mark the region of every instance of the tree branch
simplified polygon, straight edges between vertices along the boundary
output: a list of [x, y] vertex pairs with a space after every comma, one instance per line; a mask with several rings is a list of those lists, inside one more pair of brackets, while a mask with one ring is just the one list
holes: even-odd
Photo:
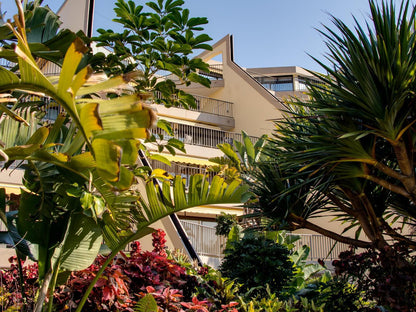
[[348, 207], [336, 196], [330, 193], [325, 193], [326, 196], [338, 207], [343, 211], [349, 215], [356, 217], [357, 217], [357, 211]]
[[298, 224], [302, 228], [308, 229], [318, 233], [335, 240], [339, 242], [363, 248], [369, 248], [373, 247], [372, 242], [368, 242], [347, 237], [338, 234], [334, 232], [330, 231], [310, 222], [303, 218], [291, 213], [289, 217], [290, 221]]
[[415, 202], [415, 198], [405, 189], [401, 187], [392, 184], [387, 181], [368, 174], [364, 175], [362, 175], [362, 178], [364, 178], [377, 184], [383, 187], [392, 191], [393, 192], [405, 197], [413, 202]]
[[375, 168], [392, 178], [396, 179], [400, 181], [404, 178], [406, 177], [406, 176], [400, 173], [378, 161], [375, 159], [360, 158], [358, 159], [350, 159], [347, 161], [364, 163], [370, 165]]
[[398, 240], [398, 241], [406, 243], [411, 249], [416, 250], [416, 242], [400, 234], [391, 227], [386, 220], [382, 219], [382, 223], [383, 227], [388, 235], [394, 239]]

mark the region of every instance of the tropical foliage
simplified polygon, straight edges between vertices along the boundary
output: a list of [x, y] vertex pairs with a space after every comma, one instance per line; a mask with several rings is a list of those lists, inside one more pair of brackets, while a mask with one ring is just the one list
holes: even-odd
[[379, 304], [389, 308], [393, 311], [414, 311], [416, 306], [416, 297], [414, 292], [416, 284], [416, 271], [415, 262], [416, 258], [407, 247], [399, 243], [392, 246], [388, 246], [382, 251], [367, 250], [361, 253], [357, 253], [353, 250], [349, 250], [344, 252], [339, 255], [340, 259], [333, 262], [334, 267], [339, 280], [349, 281], [354, 283], [356, 291], [361, 292], [364, 300], [368, 300], [375, 301]]
[[[15, 129], [20, 143], [10, 140], [2, 145], [1, 154], [7, 169], [13, 162], [25, 169], [24, 185], [16, 221], [8, 227], [32, 243], [32, 256], [38, 260], [40, 288], [35, 310], [40, 312], [46, 296], [50, 296], [48, 310], [52, 309], [54, 286], [66, 280], [71, 271], [88, 267], [96, 256], [103, 241], [113, 251], [108, 261], [100, 269], [97, 279], [114, 256], [130, 242], [151, 232], [150, 224], [175, 212], [189, 207], [211, 203], [241, 202], [246, 189], [237, 181], [228, 185], [219, 177], [213, 179], [210, 185], [203, 175], [192, 176], [187, 192], [180, 177], [171, 177], [160, 170], [143, 167], [138, 161], [139, 150], [143, 148], [142, 141], [148, 138], [148, 130], [154, 122], [154, 113], [145, 105], [149, 90], [140, 87], [137, 79], [142, 73], [137, 71], [101, 80], [94, 74], [86, 56], [88, 49], [80, 37], [74, 36], [60, 64], [60, 54], [46, 45], [39, 45], [29, 42], [30, 33], [26, 26], [39, 18], [49, 26], [51, 35], [56, 29], [57, 21], [42, 15], [44, 10], [38, 8], [38, 2], [24, 7], [16, 0], [19, 12], [13, 24], [6, 23], [1, 29], [7, 28], [10, 33], [2, 32], [4, 45], [0, 54], [17, 65], [11, 70], [0, 67], [0, 92], [4, 100], [0, 103], [2, 111], [15, 121]], [[19, 114], [19, 106], [30, 106], [37, 111], [45, 97], [52, 100], [53, 105], [61, 108], [63, 112], [53, 123], [34, 125], [35, 130], [27, 131], [22, 136], [16, 123], [28, 123]], [[41, 66], [52, 60], [61, 66], [59, 77], [44, 76]], [[57, 57], [47, 58], [31, 52], [43, 50]], [[142, 194], [133, 186], [139, 182], [145, 185], [146, 194]], [[180, 2], [165, 4], [179, 12]], [[6, 119], [2, 119], [3, 132], [12, 124]], [[5, 205], [2, 204], [1, 220], [6, 220]], [[84, 304], [90, 290], [87, 290], [79, 308]], [[30, 9], [31, 14], [25, 18], [24, 11]], [[163, 0], [150, 6], [164, 5]], [[40, 38], [49, 42], [56, 38]], [[7, 44], [8, 40], [15, 40], [16, 44]], [[110, 90], [113, 96], [106, 97]]]
[[254, 170], [258, 163], [264, 160], [266, 155], [262, 153], [262, 149], [266, 143], [267, 135], [261, 136], [256, 142], [252, 142], [252, 140], [246, 132], [242, 130], [242, 142], [233, 139], [233, 144], [226, 143], [218, 144], [217, 148], [221, 150], [224, 154], [224, 156], [220, 157], [211, 158], [210, 161], [217, 164], [209, 168], [209, 170], [222, 176], [227, 180], [232, 180], [236, 178], [243, 179], [248, 178], [250, 173]]
[[[213, 296], [196, 299], [202, 295], [202, 291], [198, 293], [198, 289], [209, 289], [208, 281], [210, 278], [202, 268], [190, 270], [186, 267], [190, 267], [189, 263], [185, 266], [177, 263], [174, 259], [168, 257], [165, 251], [164, 232], [159, 230], [153, 236], [153, 243], [154, 249], [150, 251], [142, 251], [138, 241], [131, 243], [131, 251], [127, 254], [122, 251], [117, 259], [112, 259], [111, 264], [107, 267], [94, 287], [84, 307], [87, 311], [148, 311], [140, 308], [144, 306], [155, 306], [155, 312], [159, 308], [169, 311], [194, 311], [198, 309], [205, 311], [235, 311], [231, 308], [239, 304], [230, 302], [227, 303], [213, 300]], [[106, 259], [104, 256], [98, 256], [92, 265], [83, 270], [74, 272], [64, 284], [56, 288], [53, 297], [55, 311], [70, 311], [78, 307], [82, 297], [100, 267]], [[11, 259], [12, 265], [9, 270], [4, 270], [0, 275], [4, 281], [2, 295], [8, 299], [3, 302], [3, 310], [11, 307], [30, 310], [35, 293], [39, 286], [37, 282], [37, 265], [24, 266], [23, 274], [25, 282], [25, 298], [21, 298], [19, 284], [14, 282], [19, 275], [15, 259]], [[220, 285], [212, 290], [219, 294]], [[211, 295], [207, 290], [206, 295]]]
[[234, 280], [242, 285], [240, 288], [240, 293], [246, 293], [250, 290], [251, 297], [254, 297], [266, 294], [266, 286], [273, 293], [280, 293], [293, 275], [293, 264], [290, 260], [289, 255], [289, 250], [282, 245], [278, 244], [273, 240], [260, 235], [245, 235], [242, 239], [227, 243], [224, 260], [221, 262], [220, 271], [224, 276]]
[[[99, 36], [95, 38], [98, 46], [110, 48], [114, 52], [104, 56], [104, 61], [99, 65], [109, 76], [127, 73], [137, 69], [141, 70], [141, 76], [136, 79], [136, 89], [141, 91], [145, 90], [161, 95], [154, 98], [158, 102], [170, 106], [196, 107], [194, 97], [177, 88], [181, 85], [188, 85], [193, 82], [208, 86], [210, 85], [210, 80], [199, 75], [197, 71], [208, 71], [208, 64], [197, 58], [189, 58], [196, 49], [211, 49], [211, 45], [206, 43], [212, 39], [207, 35], [197, 33], [203, 29], [202, 25], [208, 23], [208, 19], [201, 17], [191, 17], [188, 9], [181, 8], [185, 1], [179, 0], [172, 0], [147, 2], [145, 6], [136, 4], [132, 1], [117, 0], [115, 4], [115, 12], [117, 17], [114, 21], [124, 27], [124, 33], [116, 33], [112, 30], [97, 29]], [[163, 79], [158, 79], [159, 75], [164, 75]]]
[[[313, 73], [322, 83], [310, 85], [308, 100], [294, 100], [287, 105], [286, 115], [276, 122], [276, 130], [265, 152], [274, 161], [259, 165], [260, 170], [255, 172], [253, 190], [260, 200], [252, 208], [258, 213], [291, 230], [306, 228], [345, 243], [360, 247], [373, 247], [383, 250], [389, 239], [402, 242], [414, 249], [416, 245], [412, 238], [404, 235], [414, 223], [416, 215], [414, 195], [415, 175], [414, 156], [415, 86], [416, 82], [414, 72], [416, 68], [415, 11], [410, 9], [410, 3], [405, 0], [397, 10], [392, 2], [378, 4], [370, 0], [371, 20], [364, 27], [356, 23], [355, 28], [351, 29], [339, 19], [333, 17], [334, 29], [327, 27], [322, 32], [328, 48], [327, 63], [317, 61], [328, 74]], [[324, 215], [334, 217], [345, 225], [345, 231], [355, 229], [355, 237], [334, 233], [324, 226], [320, 226], [311, 218]]]

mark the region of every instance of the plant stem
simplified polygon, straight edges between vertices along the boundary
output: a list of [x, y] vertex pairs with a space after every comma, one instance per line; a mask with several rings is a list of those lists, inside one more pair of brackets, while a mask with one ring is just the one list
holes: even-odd
[[19, 280], [21, 288], [21, 293], [23, 301], [24, 302], [26, 302], [26, 297], [24, 284], [23, 273], [21, 261], [20, 252], [16, 250], [16, 254], [18, 263], [19, 275]]
[[56, 262], [56, 263], [53, 270], [53, 274], [50, 285], [49, 286], [49, 293], [48, 312], [52, 312], [53, 304], [53, 297], [56, 283], [58, 274], [59, 272], [60, 261], [59, 258]]
[[46, 273], [41, 287], [39, 291], [39, 295], [36, 302], [34, 310], [34, 312], [41, 312], [42, 310], [43, 304], [45, 300], [46, 296], [49, 286], [52, 276], [52, 269], [50, 268], [47, 273]]
[[117, 248], [110, 254], [106, 260], [101, 266], [99, 270], [97, 272], [94, 278], [89, 285], [82, 298], [75, 312], [81, 312], [82, 309], [89, 295], [100, 277], [106, 268], [113, 259], [122, 248]]

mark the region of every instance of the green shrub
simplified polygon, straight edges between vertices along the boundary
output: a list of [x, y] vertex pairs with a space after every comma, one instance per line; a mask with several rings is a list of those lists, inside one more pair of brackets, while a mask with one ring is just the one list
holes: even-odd
[[222, 212], [221, 214], [216, 217], [216, 220], [217, 224], [215, 228], [216, 230], [216, 235], [228, 236], [229, 233], [232, 227], [236, 225], [238, 221], [236, 215], [226, 214]]
[[225, 250], [225, 257], [219, 269], [224, 276], [234, 280], [241, 284], [240, 293], [249, 293], [250, 298], [266, 293], [266, 285], [268, 285], [272, 293], [277, 293], [281, 291], [293, 275], [293, 264], [289, 258], [290, 253], [287, 248], [270, 239], [260, 236], [249, 235], [237, 241], [231, 242]]
[[380, 311], [371, 307], [370, 303], [363, 301], [362, 294], [357, 288], [346, 280], [337, 278], [335, 278], [325, 283], [319, 282], [309, 284], [307, 287], [297, 293], [297, 296], [301, 298], [306, 298], [313, 301], [319, 306], [324, 305], [325, 307], [325, 311], [337, 312]]
[[301, 299], [292, 298], [288, 300], [280, 300], [276, 294], [271, 294], [269, 291], [264, 297], [260, 298], [256, 298], [246, 303], [242, 302], [241, 306], [240, 311], [247, 312], [316, 312], [333, 311], [325, 308], [325, 304], [318, 305], [313, 301], [306, 298], [299, 298]]

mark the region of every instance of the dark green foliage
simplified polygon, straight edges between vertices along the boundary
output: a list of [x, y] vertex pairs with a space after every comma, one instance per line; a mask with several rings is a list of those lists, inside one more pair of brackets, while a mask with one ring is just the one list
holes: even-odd
[[311, 301], [313, 301], [318, 305], [325, 305], [325, 311], [338, 312], [346, 312], [369, 311], [377, 311], [363, 305], [361, 298], [362, 293], [354, 286], [348, 283], [348, 281], [344, 279], [335, 278], [325, 283], [319, 282], [310, 284], [304, 289], [299, 292], [298, 296], [302, 298], [306, 298]]
[[[374, 247], [381, 250], [393, 241], [403, 241], [413, 249], [415, 245], [414, 237], [401, 235], [401, 225], [414, 224], [416, 219], [416, 188], [414, 152], [416, 139], [415, 118], [416, 56], [415, 10], [410, 1], [379, 1], [369, 0], [371, 16], [363, 26], [357, 23], [351, 28], [338, 18], [332, 17], [333, 27], [325, 27], [322, 32], [328, 49], [327, 60], [330, 64], [317, 60], [326, 74], [312, 73], [320, 83], [310, 84], [307, 97], [288, 101], [286, 114], [276, 121], [276, 130], [264, 151], [272, 161], [261, 166], [253, 178], [253, 192], [259, 198], [255, 211], [292, 231], [302, 228], [306, 228], [347, 244], [363, 248]], [[354, 238], [331, 231], [326, 225], [318, 224], [313, 217], [328, 216], [336, 217], [345, 231], [356, 229]], [[398, 222], [392, 227], [391, 221]]]
[[[210, 80], [196, 73], [200, 70], [205, 72], [209, 71], [208, 65], [200, 59], [194, 59], [190, 57], [197, 49], [208, 50], [212, 47], [205, 42], [212, 40], [208, 35], [198, 33], [203, 30], [202, 26], [208, 22], [206, 18], [198, 17], [190, 17], [190, 11], [181, 7], [185, 2], [167, 0], [148, 2], [144, 5], [138, 5], [133, 1], [117, 0], [115, 4], [115, 11], [117, 18], [113, 20], [124, 27], [124, 32], [115, 34], [113, 30], [98, 29], [99, 36], [95, 38], [97, 45], [109, 48], [113, 53], [106, 56], [101, 55], [102, 63], [96, 63], [96, 69], [103, 70], [109, 75], [116, 75], [137, 70], [141, 70], [141, 76], [136, 81], [138, 91], [156, 92], [160, 96], [155, 98], [156, 102], [169, 106], [196, 107], [195, 99], [190, 95], [178, 89], [176, 83], [188, 85], [193, 82], [209, 87]], [[165, 76], [163, 80], [159, 78]]]
[[228, 236], [229, 233], [232, 227], [237, 224], [237, 216], [223, 213], [220, 214], [220, 215], [216, 217], [216, 220], [217, 224], [215, 228], [216, 230], [215, 234], [218, 235]]
[[362, 292], [365, 299], [375, 301], [380, 305], [387, 307], [393, 311], [408, 311], [412, 312], [416, 311], [416, 294], [415, 290], [416, 284], [416, 256], [410, 252], [404, 244], [396, 244], [393, 246], [386, 246], [383, 251], [368, 250], [357, 255], [353, 250], [345, 251], [340, 254], [340, 259], [333, 262], [336, 272], [340, 277], [354, 282], [357, 287], [357, 290]]
[[221, 265], [220, 270], [223, 275], [232, 279], [236, 279], [237, 282], [242, 284], [240, 292], [244, 293], [252, 290], [250, 296], [255, 296], [266, 292], [266, 284], [270, 289], [270, 291], [274, 293], [280, 292], [293, 275], [293, 264], [289, 258], [289, 250], [285, 247], [276, 243], [272, 240], [261, 236], [248, 235], [239, 241], [231, 242], [231, 248], [227, 248], [225, 252], [226, 255]]

